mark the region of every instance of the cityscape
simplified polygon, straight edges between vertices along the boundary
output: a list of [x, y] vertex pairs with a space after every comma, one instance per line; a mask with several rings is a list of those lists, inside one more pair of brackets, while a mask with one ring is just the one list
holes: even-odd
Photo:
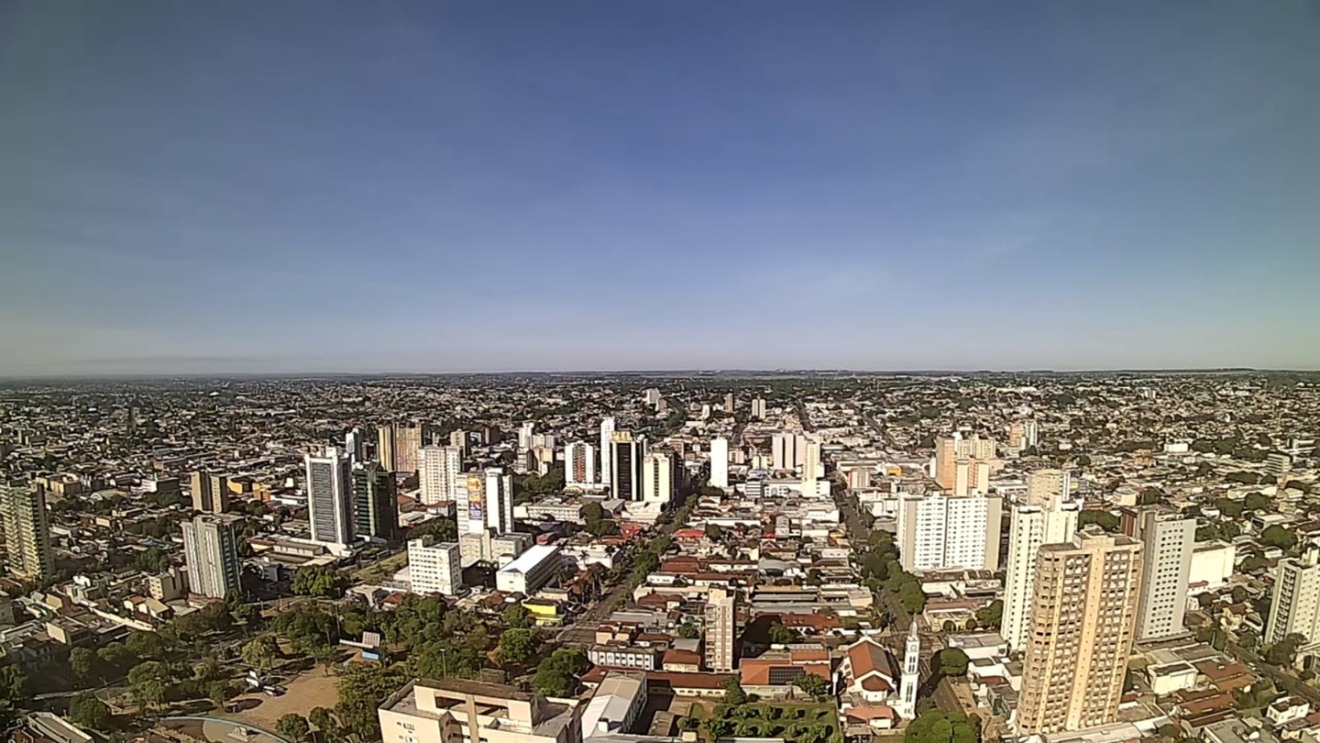
[[7, 479], [0, 500], [7, 569], [0, 635], [6, 714], [23, 740], [129, 739], [302, 741], [648, 743], [756, 738], [814, 742], [935, 741], [1313, 740], [1320, 732], [1320, 515], [1314, 501], [1319, 470], [1320, 376], [1227, 370], [1200, 374], [638, 374], [178, 379], [9, 383], [0, 394], [0, 449]]

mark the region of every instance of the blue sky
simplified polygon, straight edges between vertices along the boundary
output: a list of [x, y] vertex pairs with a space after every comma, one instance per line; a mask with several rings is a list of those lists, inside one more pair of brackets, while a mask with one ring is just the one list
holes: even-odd
[[751, 2], [184, 3], [16, 1], [0, 5], [0, 374], [837, 367], [977, 369], [1250, 366], [1320, 369], [1320, 6], [1310, 2], [827, 3]]

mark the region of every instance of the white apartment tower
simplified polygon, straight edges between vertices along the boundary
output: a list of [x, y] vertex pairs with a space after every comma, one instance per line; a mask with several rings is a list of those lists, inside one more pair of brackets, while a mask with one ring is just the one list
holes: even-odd
[[600, 427], [600, 484], [604, 486], [611, 486], [613, 471], [611, 446], [615, 429], [615, 420], [611, 415], [603, 418]]
[[241, 591], [241, 577], [242, 565], [238, 550], [238, 540], [235, 528], [236, 517], [207, 514], [200, 514], [193, 519], [182, 523], [183, 544], [189, 582], [192, 593], [210, 598], [224, 599]]
[[722, 437], [713, 438], [710, 445], [710, 471], [709, 482], [712, 487], [728, 488], [729, 450], [729, 443], [727, 439]]
[[342, 546], [352, 542], [354, 521], [352, 498], [351, 459], [335, 447], [327, 447], [320, 456], [305, 455], [306, 488], [312, 541]]
[[497, 534], [504, 534], [512, 532], [514, 528], [513, 507], [512, 476], [500, 468], [490, 468], [485, 471], [485, 488], [486, 526]]
[[669, 502], [673, 499], [674, 473], [674, 464], [671, 455], [662, 451], [648, 453], [643, 460], [642, 485], [642, 501], [647, 502], [654, 502], [664, 504]]
[[1043, 507], [1055, 502], [1069, 500], [1071, 489], [1071, 474], [1068, 470], [1054, 469], [1044, 469], [1031, 472], [1027, 477], [1027, 490], [1025, 500], [1025, 504]]
[[10, 571], [16, 575], [29, 578], [44, 579], [54, 574], [54, 554], [51, 544], [45, 492], [41, 487], [0, 486], [0, 526], [3, 532], [3, 546]]
[[948, 496], [937, 492], [923, 495], [905, 494], [899, 498], [897, 522], [901, 561], [904, 568], [912, 572], [948, 570], [998, 570], [1002, 501], [999, 497], [982, 495]]
[[1055, 500], [1041, 505], [1022, 505], [1012, 509], [1008, 554], [1006, 568], [1003, 613], [1001, 635], [1013, 651], [1023, 650], [1027, 643], [1038, 554], [1041, 545], [1071, 542], [1076, 532], [1080, 503]]
[[565, 448], [565, 470], [566, 486], [584, 488], [596, 482], [596, 454], [595, 447], [588, 443], [579, 441], [571, 443]]
[[1274, 585], [1272, 606], [1265, 634], [1261, 642], [1266, 646], [1275, 644], [1294, 633], [1304, 636], [1310, 643], [1320, 636], [1320, 548], [1310, 544], [1300, 558], [1283, 558], [1278, 565]]
[[1177, 512], [1152, 509], [1140, 513], [1140, 538], [1143, 543], [1143, 562], [1137, 620], [1137, 641], [1142, 642], [1182, 634], [1193, 548], [1195, 544], [1196, 519], [1185, 518]]
[[462, 475], [462, 451], [460, 446], [424, 446], [419, 452], [418, 461], [420, 500], [423, 505], [430, 505], [455, 499], [459, 479]]
[[411, 591], [418, 594], [440, 594], [448, 596], [455, 596], [463, 586], [460, 545], [454, 542], [442, 543], [433, 543], [425, 538], [408, 541], [407, 552]]

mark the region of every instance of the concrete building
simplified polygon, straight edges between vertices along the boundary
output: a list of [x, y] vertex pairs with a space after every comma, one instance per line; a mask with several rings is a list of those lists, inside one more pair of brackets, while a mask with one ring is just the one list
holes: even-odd
[[461, 447], [429, 445], [421, 448], [419, 452], [418, 467], [420, 494], [420, 502], [424, 505], [433, 505], [440, 502], [454, 500], [458, 482], [463, 473], [463, 456]]
[[723, 405], [723, 412], [728, 415], [734, 414], [735, 410], [735, 397], [733, 393], [726, 393]]
[[803, 481], [815, 481], [824, 475], [823, 471], [820, 442], [813, 439], [805, 439], [803, 444], [804, 454], [800, 463]]
[[530, 596], [556, 576], [561, 569], [560, 548], [556, 545], [534, 545], [496, 572], [496, 589], [508, 593], [517, 593]]
[[350, 459], [335, 447], [327, 447], [320, 456], [305, 455], [306, 489], [312, 540], [330, 545], [344, 546], [352, 542], [354, 529]]
[[378, 430], [377, 458], [386, 469], [396, 473], [411, 474], [417, 470], [419, 453], [430, 432], [430, 427], [417, 421], [398, 423], [383, 425]]
[[905, 720], [914, 720], [917, 715], [917, 695], [919, 684], [920, 662], [920, 641], [918, 620], [914, 617], [910, 623], [909, 631], [905, 645], [905, 653], [900, 684], [899, 697], [894, 707], [896, 713]]
[[729, 487], [728, 471], [729, 467], [729, 443], [727, 439], [722, 437], [718, 437], [711, 440], [710, 447], [710, 469], [709, 482], [712, 487], [725, 488]]
[[756, 420], [764, 420], [766, 417], [766, 401], [759, 396], [758, 396], [751, 401], [751, 417]]
[[1052, 469], [1035, 470], [1027, 475], [1027, 489], [1024, 501], [1026, 505], [1046, 507], [1053, 503], [1064, 501], [1070, 499], [1071, 487], [1071, 474], [1068, 470]]
[[567, 487], [587, 488], [597, 482], [596, 465], [596, 448], [587, 442], [577, 441], [569, 444], [565, 449], [565, 479]]
[[964, 569], [998, 570], [1002, 504], [998, 496], [972, 495], [955, 497], [937, 493], [921, 495], [905, 494], [899, 498], [897, 523], [901, 562], [906, 570], [914, 572]]
[[669, 453], [658, 451], [647, 454], [643, 459], [642, 476], [642, 498], [643, 502], [665, 504], [670, 502], [673, 498], [674, 492], [674, 460]]
[[461, 458], [467, 458], [469, 442], [468, 437], [468, 432], [460, 429], [451, 432], [449, 436], [449, 445], [460, 449], [460, 454]]
[[737, 668], [736, 640], [738, 636], [736, 592], [722, 588], [711, 588], [708, 595], [705, 613], [705, 652], [707, 669], [716, 672], [731, 672]]
[[206, 513], [225, 513], [229, 507], [229, 493], [228, 478], [221, 474], [214, 474], [204, 471], [196, 471], [191, 474], [190, 482], [192, 505], [194, 510]]
[[1022, 650], [1027, 643], [1032, 598], [1039, 550], [1042, 545], [1071, 542], [1076, 531], [1080, 503], [1054, 500], [1041, 505], [1025, 505], [1014, 508], [1011, 515], [1009, 546], [1006, 570], [1001, 635], [1014, 651]]
[[939, 487], [957, 496], [988, 492], [991, 463], [995, 458], [995, 443], [993, 439], [983, 439], [976, 436], [964, 438], [956, 432], [952, 437], [942, 437], [936, 440], [936, 451], [932, 475]]
[[377, 711], [383, 743], [580, 743], [582, 736], [580, 717], [584, 706], [549, 702], [543, 697], [522, 691], [512, 686], [457, 679], [422, 680], [418, 679], [386, 699]]
[[32, 579], [44, 579], [54, 575], [54, 556], [51, 543], [45, 491], [39, 487], [0, 486], [0, 525], [3, 529], [3, 543], [9, 571], [16, 576]]
[[514, 531], [513, 502], [514, 498], [512, 480], [512, 475], [508, 474], [501, 468], [489, 468], [484, 471], [485, 483], [484, 490], [487, 528], [499, 535]]
[[771, 465], [774, 470], [798, 470], [805, 458], [806, 436], [789, 432], [773, 434], [771, 445]]
[[1135, 637], [1141, 573], [1141, 543], [1129, 537], [1089, 530], [1079, 532], [1072, 543], [1042, 545], [1038, 558], [1029, 637], [1026, 648], [1022, 686], [1016, 722], [1019, 734], [1051, 734], [1082, 730], [1116, 721], [1130, 654]]
[[345, 433], [345, 452], [352, 462], [356, 463], [364, 460], [364, 434], [360, 428], [356, 427]]
[[182, 524], [184, 551], [191, 593], [211, 598], [223, 599], [241, 592], [241, 579], [242, 565], [238, 550], [238, 539], [235, 526], [236, 517], [207, 514], [202, 514]]
[[399, 517], [396, 482], [393, 474], [374, 461], [353, 464], [352, 478], [355, 524], [356, 536], [392, 542], [399, 536]]
[[1216, 590], [1226, 585], [1233, 574], [1236, 560], [1236, 549], [1233, 545], [1220, 541], [1196, 543], [1193, 548], [1188, 580], [1189, 587], [1196, 592]]
[[615, 431], [615, 420], [611, 415], [603, 418], [600, 427], [600, 460], [599, 481], [602, 486], [608, 487], [612, 486], [613, 470], [613, 463], [612, 459], [613, 449], [612, 444]]
[[1271, 609], [1262, 645], [1267, 646], [1280, 642], [1290, 634], [1301, 634], [1311, 643], [1320, 638], [1320, 548], [1309, 546], [1300, 558], [1285, 558], [1279, 561], [1276, 571]]
[[610, 444], [611, 451], [609, 462], [612, 472], [610, 480], [611, 493], [615, 498], [627, 501], [639, 501], [642, 497], [642, 484], [643, 480], [642, 461], [645, 455], [644, 442], [635, 439], [630, 431], [615, 431], [612, 436]]
[[1139, 514], [1139, 534], [1134, 535], [1143, 542], [1142, 580], [1137, 620], [1137, 641], [1143, 642], [1185, 633], [1183, 623], [1188, 591], [1191, 563], [1195, 541], [1196, 519], [1183, 517], [1178, 511], [1170, 509], [1146, 509]]
[[457, 595], [463, 586], [460, 544], [455, 542], [437, 543], [429, 539], [409, 540], [407, 547], [408, 563], [408, 571], [412, 592], [420, 594], [440, 594], [448, 596]]

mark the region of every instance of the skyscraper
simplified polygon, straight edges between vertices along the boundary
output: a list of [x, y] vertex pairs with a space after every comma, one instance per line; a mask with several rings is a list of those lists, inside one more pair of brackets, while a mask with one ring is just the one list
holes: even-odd
[[363, 431], [359, 427], [354, 427], [345, 434], [345, 450], [347, 455], [353, 463], [361, 462], [364, 458], [364, 453], [363, 449], [364, 441]]
[[352, 475], [356, 535], [391, 542], [398, 538], [398, 506], [395, 476], [375, 462], [353, 464]]
[[613, 434], [610, 445], [611, 449], [610, 463], [612, 471], [611, 478], [611, 491], [614, 497], [628, 501], [636, 501], [641, 499], [642, 466], [643, 448], [640, 441], [634, 439], [631, 431], [618, 431]]
[[800, 464], [798, 455], [800, 435], [791, 433], [777, 433], [772, 436], [772, 467], [777, 470], [796, 470]]
[[498, 534], [505, 534], [514, 531], [512, 477], [501, 468], [489, 468], [484, 472], [485, 480], [484, 490], [486, 513], [486, 526]]
[[203, 470], [192, 472], [190, 485], [193, 509], [205, 513], [222, 513], [228, 510], [229, 504], [228, 479], [225, 475], [209, 473]]
[[737, 634], [736, 607], [736, 594], [728, 589], [718, 588], [710, 588], [705, 613], [705, 638], [706, 664], [709, 671], [731, 673], [736, 667], [735, 645]]
[[565, 449], [565, 468], [566, 486], [584, 488], [596, 482], [595, 461], [595, 447], [586, 442], [578, 441], [569, 444]]
[[758, 395], [751, 401], [751, 418], [758, 420], [764, 420], [766, 417], [766, 401]]
[[238, 549], [238, 539], [235, 526], [238, 517], [209, 514], [198, 514], [193, 520], [182, 522], [183, 545], [191, 592], [205, 597], [225, 599], [240, 592], [242, 565]]
[[600, 483], [604, 486], [611, 486], [613, 474], [612, 453], [612, 443], [615, 430], [615, 419], [611, 416], [603, 418], [600, 427]]
[[965, 438], [956, 432], [952, 437], [937, 438], [933, 476], [940, 488], [955, 495], [964, 495], [974, 492], [987, 493], [991, 462], [995, 457], [995, 443], [993, 439], [983, 439], [976, 436]]
[[671, 501], [673, 496], [674, 476], [673, 472], [674, 468], [673, 458], [667, 453], [662, 451], [657, 451], [646, 454], [643, 461], [642, 492], [642, 500], [646, 502], [667, 503]]
[[725, 414], [730, 415], [734, 414], [735, 410], [735, 395], [731, 392], [725, 394], [723, 407]]
[[54, 574], [54, 556], [50, 540], [48, 517], [44, 490], [37, 487], [3, 486], [0, 490], [0, 524], [3, 528], [3, 541], [10, 572], [20, 577], [36, 579], [48, 578]]
[[1001, 634], [1012, 650], [1019, 651], [1024, 648], [1027, 640], [1034, 583], [1040, 546], [1047, 544], [1071, 542], [1075, 534], [1079, 510], [1079, 503], [1054, 500], [1038, 505], [1021, 505], [1012, 509], [1008, 554], [1006, 567]]
[[419, 452], [430, 432], [428, 425], [415, 421], [382, 425], [378, 430], [378, 442], [377, 457], [384, 468], [396, 473], [411, 474], [417, 470]]
[[804, 453], [799, 464], [801, 469], [803, 482], [814, 482], [822, 476], [821, 446], [819, 441], [804, 438]]
[[349, 458], [335, 447], [326, 447], [322, 455], [316, 456], [309, 454], [305, 456], [306, 489], [312, 540], [327, 544], [344, 546], [353, 541], [353, 515], [351, 465]]
[[1195, 542], [1196, 518], [1184, 518], [1177, 510], [1152, 508], [1141, 512], [1139, 537], [1143, 544], [1143, 568], [1137, 622], [1137, 640], [1142, 642], [1184, 633], [1183, 623], [1187, 598], [1192, 555]]
[[462, 474], [463, 457], [460, 446], [424, 446], [419, 453], [419, 464], [418, 468], [420, 492], [420, 500], [423, 505], [431, 505], [445, 501], [454, 500], [458, 481]]
[[407, 551], [411, 592], [421, 594], [440, 594], [448, 596], [456, 595], [463, 586], [460, 545], [455, 542], [435, 543], [430, 539], [416, 539], [408, 542]]
[[728, 488], [729, 450], [729, 443], [727, 439], [722, 437], [718, 437], [711, 440], [710, 449], [710, 471], [709, 482], [712, 487]]
[[942, 570], [998, 570], [1000, 534], [1002, 518], [1002, 500], [996, 496], [970, 495], [957, 497], [935, 492], [922, 495], [906, 494], [899, 497], [897, 522], [900, 557], [904, 569], [915, 572]]
[[1320, 549], [1313, 545], [1308, 545], [1300, 558], [1285, 558], [1279, 561], [1276, 571], [1271, 609], [1262, 645], [1269, 646], [1281, 642], [1290, 634], [1301, 634], [1311, 643], [1320, 637]]
[[1072, 543], [1042, 545], [1039, 553], [1017, 723], [1019, 734], [1050, 734], [1087, 729], [1115, 721], [1135, 634], [1141, 570], [1141, 543], [1125, 536], [1113, 536], [1090, 530], [1079, 532]]
[[461, 429], [450, 432], [449, 441], [449, 445], [460, 448], [461, 452], [460, 456], [466, 459], [468, 451], [468, 433]]

